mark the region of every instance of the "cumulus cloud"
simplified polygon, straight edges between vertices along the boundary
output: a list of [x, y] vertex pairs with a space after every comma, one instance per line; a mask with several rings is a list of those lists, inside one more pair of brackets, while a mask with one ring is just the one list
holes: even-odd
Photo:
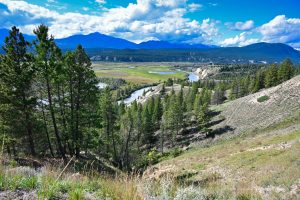
[[213, 7], [219, 6], [217, 5], [219, 4], [210, 2], [209, 5]]
[[89, 9], [90, 8], [86, 7], [81, 8], [85, 11], [89, 11]]
[[239, 31], [248, 31], [254, 28], [254, 22], [253, 20], [249, 20], [244, 22], [239, 22], [233, 23], [229, 22], [225, 24], [229, 29]]
[[241, 34], [237, 35], [234, 37], [228, 38], [220, 42], [220, 45], [223, 46], [245, 46], [250, 44], [257, 43], [259, 40], [255, 38], [251, 38], [249, 39], [246, 37], [250, 34], [246, 32], [242, 32]]
[[284, 15], [279, 15], [267, 23], [258, 28], [258, 33], [259, 31], [262, 35], [262, 41], [276, 43], [286, 43], [296, 48], [300, 48], [300, 19], [298, 18], [288, 18]]
[[104, 0], [95, 0], [95, 2], [101, 4], [105, 4], [107, 2]]
[[188, 5], [189, 10], [190, 12], [194, 12], [202, 8], [203, 6], [200, 4], [192, 3]]
[[[139, 0], [135, 3], [131, 3], [126, 7], [118, 7], [105, 10], [101, 15], [91, 15], [69, 12], [62, 14], [46, 8], [28, 3], [24, 1], [8, 0], [0, 0], [0, 3], [4, 4], [12, 15], [22, 17], [23, 22], [28, 18], [35, 21], [27, 23], [21, 24], [20, 29], [26, 33], [32, 33], [32, 29], [40, 23], [44, 23], [48, 25], [51, 33], [57, 38], [65, 37], [76, 34], [86, 34], [94, 32], [101, 32], [101, 33], [123, 38], [136, 42], [144, 41], [150, 38], [162, 40], [166, 40], [176, 42], [193, 42], [200, 41], [208, 43], [214, 35], [218, 34], [218, 30], [216, 27], [216, 22], [207, 18], [201, 22], [184, 17], [188, 9], [186, 0]], [[15, 24], [11, 21], [11, 25]]]

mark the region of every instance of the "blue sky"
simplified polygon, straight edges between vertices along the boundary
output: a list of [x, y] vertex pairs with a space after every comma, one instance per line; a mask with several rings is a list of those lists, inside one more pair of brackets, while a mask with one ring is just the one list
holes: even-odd
[[298, 49], [300, 48], [300, 0], [265, 0], [0, 0], [0, 28], [8, 28], [13, 25], [17, 25], [22, 31], [28, 34], [32, 34], [32, 30], [40, 23], [44, 23], [48, 25], [52, 34], [57, 38], [61, 38], [76, 34], [88, 34], [94, 32], [98, 32], [109, 35], [126, 39], [137, 43], [149, 40], [167, 40], [171, 42], [194, 43], [200, 43], [224, 46], [242, 46], [258, 42], [279, 42], [288, 44]]

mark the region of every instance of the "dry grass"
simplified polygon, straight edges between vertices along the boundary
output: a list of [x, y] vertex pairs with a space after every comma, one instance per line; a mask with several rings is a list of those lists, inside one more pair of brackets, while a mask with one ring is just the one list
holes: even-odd
[[196, 171], [193, 176], [186, 178], [187, 182], [197, 184], [210, 193], [221, 190], [227, 190], [231, 195], [236, 197], [245, 195], [251, 198], [276, 199], [295, 199], [300, 198], [300, 160], [300, 128], [299, 124], [300, 120], [298, 117], [298, 121], [292, 120], [295, 125], [285, 122], [286, 126], [282, 124], [273, 129], [264, 130], [266, 131], [249, 133], [226, 140], [221, 140], [209, 146], [195, 148], [176, 158], [165, 161], [156, 166], [158, 171], [163, 171], [173, 165], [171, 173], [182, 176], [182, 172]]

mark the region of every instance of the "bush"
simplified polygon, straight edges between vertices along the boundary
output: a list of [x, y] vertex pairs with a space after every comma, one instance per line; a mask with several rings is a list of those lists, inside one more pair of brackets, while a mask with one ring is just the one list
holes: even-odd
[[72, 200], [83, 200], [84, 198], [84, 193], [82, 188], [78, 187], [79, 188], [76, 188], [73, 190], [69, 192], [69, 199]]
[[256, 100], [261, 103], [262, 102], [264, 102], [270, 99], [269, 96], [265, 95], [260, 97]]

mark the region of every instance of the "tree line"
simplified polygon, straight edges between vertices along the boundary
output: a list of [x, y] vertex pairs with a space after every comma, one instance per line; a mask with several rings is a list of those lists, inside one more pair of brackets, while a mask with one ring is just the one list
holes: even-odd
[[234, 99], [245, 96], [249, 94], [257, 92], [262, 89], [272, 87], [290, 79], [300, 72], [299, 70], [289, 59], [285, 59], [281, 64], [273, 64], [263, 68], [258, 69], [253, 75], [246, 75], [236, 78], [231, 81], [230, 88], [230, 99]]
[[87, 145], [82, 143], [86, 137], [93, 133], [93, 128], [98, 120], [94, 120], [97, 116], [94, 107], [98, 107], [98, 90], [96, 86], [97, 80], [94, 72], [91, 67], [91, 61], [80, 44], [74, 52], [68, 52], [63, 55], [61, 51], [54, 42], [54, 37], [49, 35], [47, 26], [41, 25], [34, 30], [36, 37], [32, 44], [25, 40], [22, 34], [16, 27], [12, 28], [8, 36], [5, 40], [5, 44], [3, 48], [5, 55], [1, 55], [0, 60], [0, 100], [1, 98], [0, 116], [2, 137], [8, 152], [16, 155], [20, 152], [28, 153], [33, 156], [50, 154], [52, 156], [59, 156], [66, 160], [66, 155], [74, 155], [78, 156], [83, 147]]
[[32, 43], [27, 42], [22, 34], [16, 27], [12, 27], [3, 47], [5, 54], [0, 56], [0, 134], [3, 147], [8, 154], [12, 156], [53, 157], [68, 160], [72, 157], [93, 156], [107, 159], [114, 165], [121, 169], [129, 171], [146, 166], [149, 162], [149, 153], [156, 149], [163, 153], [168, 148], [176, 147], [176, 137], [185, 127], [190, 125], [193, 119], [201, 131], [208, 132], [209, 112], [208, 106], [212, 90], [206, 89], [199, 90], [199, 84], [195, 83], [185, 92], [183, 88], [178, 92], [173, 91], [169, 92], [162, 91], [160, 95], [151, 98], [144, 104], [133, 102], [130, 107], [117, 101], [117, 95], [112, 95], [112, 89], [108, 87], [102, 90], [97, 87], [98, 80], [92, 68], [92, 64], [89, 57], [80, 45], [73, 51], [69, 51], [63, 54], [50, 34], [47, 26], [41, 25], [34, 30], [36, 38]]
[[[66, 162], [72, 157], [103, 158], [122, 170], [130, 171], [140, 169], [152, 163], [157, 152], [161, 155], [167, 154], [173, 148], [178, 146], [181, 134], [190, 127], [197, 127], [198, 131], [204, 134], [210, 134], [210, 122], [212, 114], [209, 109], [211, 104], [221, 104], [226, 98], [226, 91], [230, 90], [230, 98], [234, 99], [259, 90], [266, 87], [272, 87], [295, 76], [296, 70], [292, 63], [288, 60], [279, 65], [272, 65], [267, 68], [259, 69], [255, 75], [249, 75], [221, 81], [209, 80], [187, 83], [182, 80], [169, 80], [162, 84], [160, 94], [152, 97], [142, 104], [135, 101], [129, 106], [118, 100], [136, 86], [129, 85], [122, 93], [119, 87], [100, 89], [97, 86], [99, 80], [96, 76], [89, 57], [80, 45], [73, 51], [69, 51], [63, 54], [56, 44], [53, 37], [49, 33], [48, 26], [40, 25], [33, 31], [37, 38], [31, 43], [25, 40], [22, 34], [16, 27], [12, 27], [3, 47], [5, 54], [0, 56], [0, 134], [3, 148], [10, 156], [23, 156], [63, 158]], [[174, 82], [181, 84], [179, 91], [175, 91]], [[125, 83], [119, 81], [115, 84], [124, 87]]]

